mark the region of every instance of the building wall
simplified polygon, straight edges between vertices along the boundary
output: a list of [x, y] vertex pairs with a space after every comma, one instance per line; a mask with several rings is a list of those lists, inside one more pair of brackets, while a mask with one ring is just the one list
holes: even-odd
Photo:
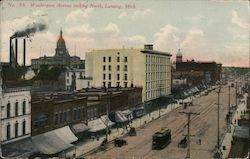
[[81, 79], [81, 78], [85, 77], [85, 69], [69, 69], [71, 70], [67, 70], [67, 72], [65, 74], [65, 88], [66, 90], [70, 90], [72, 85], [73, 80]]
[[68, 99], [68, 101], [66, 96], [65, 99], [58, 100], [54, 99], [45, 100], [37, 101], [32, 102], [32, 136], [47, 132], [64, 126], [82, 121], [86, 119], [85, 109], [87, 100], [85, 99], [87, 98]]
[[[146, 101], [151, 100], [157, 98], [161, 95], [167, 95], [171, 93], [171, 72], [170, 57], [163, 54], [159, 54], [143, 53], [141, 49], [110, 49], [106, 50], [95, 50], [86, 54], [86, 77], [91, 77], [94, 79], [90, 82], [90, 86], [95, 87], [103, 87], [104, 85], [107, 87], [117, 87], [119, 81], [119, 86], [124, 87], [138, 86], [143, 88], [142, 93], [142, 101]], [[81, 89], [80, 87], [76, 89]]]
[[[30, 136], [31, 130], [31, 101], [30, 91], [18, 90], [13, 91], [15, 90], [3, 93], [0, 101], [1, 109], [1, 128], [2, 134], [1, 139], [3, 144], [5, 144], [19, 140]], [[11, 138], [7, 139], [7, 128], [8, 124], [10, 127], [10, 131], [9, 133], [10, 137]], [[10, 107], [10, 116], [7, 116], [7, 105], [11, 106]], [[18, 123], [18, 133], [16, 137], [15, 131], [16, 133], [15, 124]], [[23, 132], [23, 122], [25, 122], [25, 132]], [[24, 113], [23, 111], [23, 103], [25, 106]], [[16, 103], [17, 103], [17, 105], [18, 109], [16, 109]], [[16, 115], [16, 110], [17, 110], [18, 113]], [[25, 103], [22, 102], [26, 101], [25, 102]]]

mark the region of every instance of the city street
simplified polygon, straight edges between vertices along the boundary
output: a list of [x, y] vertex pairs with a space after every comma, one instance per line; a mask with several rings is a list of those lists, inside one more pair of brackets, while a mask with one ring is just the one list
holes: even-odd
[[[182, 135], [187, 134], [187, 115], [179, 113], [184, 111], [187, 112], [191, 111], [193, 112], [200, 113], [200, 115], [191, 116], [191, 121], [190, 132], [192, 136], [190, 140], [191, 142], [191, 158], [204, 159], [208, 159], [212, 158], [216, 149], [217, 141], [217, 102], [218, 94], [215, 92], [219, 89], [215, 89], [206, 96], [202, 96], [194, 99], [193, 106], [188, 107], [187, 109], [183, 109], [183, 107], [178, 108], [156, 120], [154, 120], [142, 128], [137, 128], [137, 136], [131, 137], [126, 135], [124, 138], [129, 144], [122, 147], [114, 147], [112, 143], [111, 143], [106, 151], [93, 152], [93, 154], [89, 154], [86, 158], [146, 158], [170, 158], [168, 159], [185, 158], [186, 156], [187, 148], [178, 148], [178, 143], [185, 137]], [[151, 150], [152, 142], [152, 136], [156, 131], [161, 129], [163, 127], [167, 127], [171, 129], [172, 133], [172, 141], [167, 147], [162, 150]], [[221, 90], [220, 97], [220, 137], [221, 141], [226, 131], [226, 121], [225, 117], [228, 112], [228, 86], [224, 86]], [[231, 103], [235, 103], [235, 89], [231, 89]], [[199, 140], [202, 140], [200, 145]]]

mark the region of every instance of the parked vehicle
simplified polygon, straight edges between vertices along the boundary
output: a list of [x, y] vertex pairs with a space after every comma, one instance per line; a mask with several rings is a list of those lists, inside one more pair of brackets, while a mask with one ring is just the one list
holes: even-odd
[[152, 145], [152, 149], [162, 149], [166, 147], [171, 141], [171, 130], [167, 128], [164, 128], [154, 134], [152, 137], [153, 139]]
[[125, 145], [127, 145], [127, 141], [123, 139], [115, 139], [114, 142], [114, 146], [117, 147], [121, 147]]

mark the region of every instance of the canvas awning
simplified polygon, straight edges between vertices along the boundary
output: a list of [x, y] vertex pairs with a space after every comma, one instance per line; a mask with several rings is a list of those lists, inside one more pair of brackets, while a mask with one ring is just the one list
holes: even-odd
[[77, 138], [70, 129], [69, 126], [65, 126], [65, 127], [60, 128], [43, 134], [32, 137], [32, 141], [40, 153], [50, 155], [55, 154], [62, 151], [67, 149], [73, 146], [71, 143], [77, 141]]
[[106, 126], [108, 123], [108, 127], [110, 127], [115, 124], [115, 123], [110, 120], [107, 116], [108, 115], [105, 115], [101, 116], [101, 119]]
[[133, 116], [132, 111], [127, 109], [127, 110], [122, 111], [120, 112], [130, 120], [134, 119], [133, 118]]
[[75, 132], [75, 134], [79, 133], [89, 130], [89, 127], [85, 124], [82, 122], [79, 123], [71, 125], [71, 128], [74, 134]]
[[115, 114], [115, 121], [118, 123], [127, 122], [128, 120], [128, 118], [124, 115], [123, 115], [121, 111], [117, 111]]
[[106, 127], [102, 120], [100, 119], [102, 118], [99, 118], [88, 122], [88, 127], [90, 128], [89, 131], [90, 132], [95, 132], [100, 131], [106, 129]]

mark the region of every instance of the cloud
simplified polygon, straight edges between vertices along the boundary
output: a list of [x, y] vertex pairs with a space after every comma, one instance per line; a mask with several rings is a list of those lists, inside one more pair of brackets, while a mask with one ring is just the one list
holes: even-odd
[[128, 18], [129, 17], [127, 13], [125, 12], [121, 12], [123, 13], [120, 13], [118, 17], [119, 19]]
[[175, 27], [171, 25], [168, 24], [161, 28], [160, 29], [159, 31], [154, 34], [155, 42], [155, 48], [158, 48], [156, 49], [164, 51], [169, 52], [175, 52], [175, 50], [177, 50], [179, 43], [179, 30]]
[[240, 18], [238, 14], [234, 9], [232, 12], [232, 17], [231, 22], [236, 25], [243, 29], [248, 29], [249, 28], [249, 24], [241, 18]]
[[103, 29], [109, 33], [116, 34], [120, 33], [120, 31], [119, 27], [115, 24], [111, 22], [109, 22], [105, 28]]
[[65, 19], [66, 23], [70, 24], [71, 23], [83, 18], [88, 18], [93, 11], [93, 8], [88, 8], [84, 10], [78, 9], [73, 11], [68, 14]]
[[88, 23], [84, 23], [86, 24], [82, 24], [81, 26], [77, 26], [71, 27], [66, 29], [66, 33], [71, 36], [83, 36], [83, 35], [92, 33], [96, 32], [95, 28], [90, 26]]
[[149, 9], [146, 9], [142, 10], [137, 10], [130, 14], [126, 13], [128, 12], [123, 12], [119, 14], [118, 18], [121, 19], [128, 19], [135, 20], [141, 18], [143, 18], [148, 16], [153, 12]]

